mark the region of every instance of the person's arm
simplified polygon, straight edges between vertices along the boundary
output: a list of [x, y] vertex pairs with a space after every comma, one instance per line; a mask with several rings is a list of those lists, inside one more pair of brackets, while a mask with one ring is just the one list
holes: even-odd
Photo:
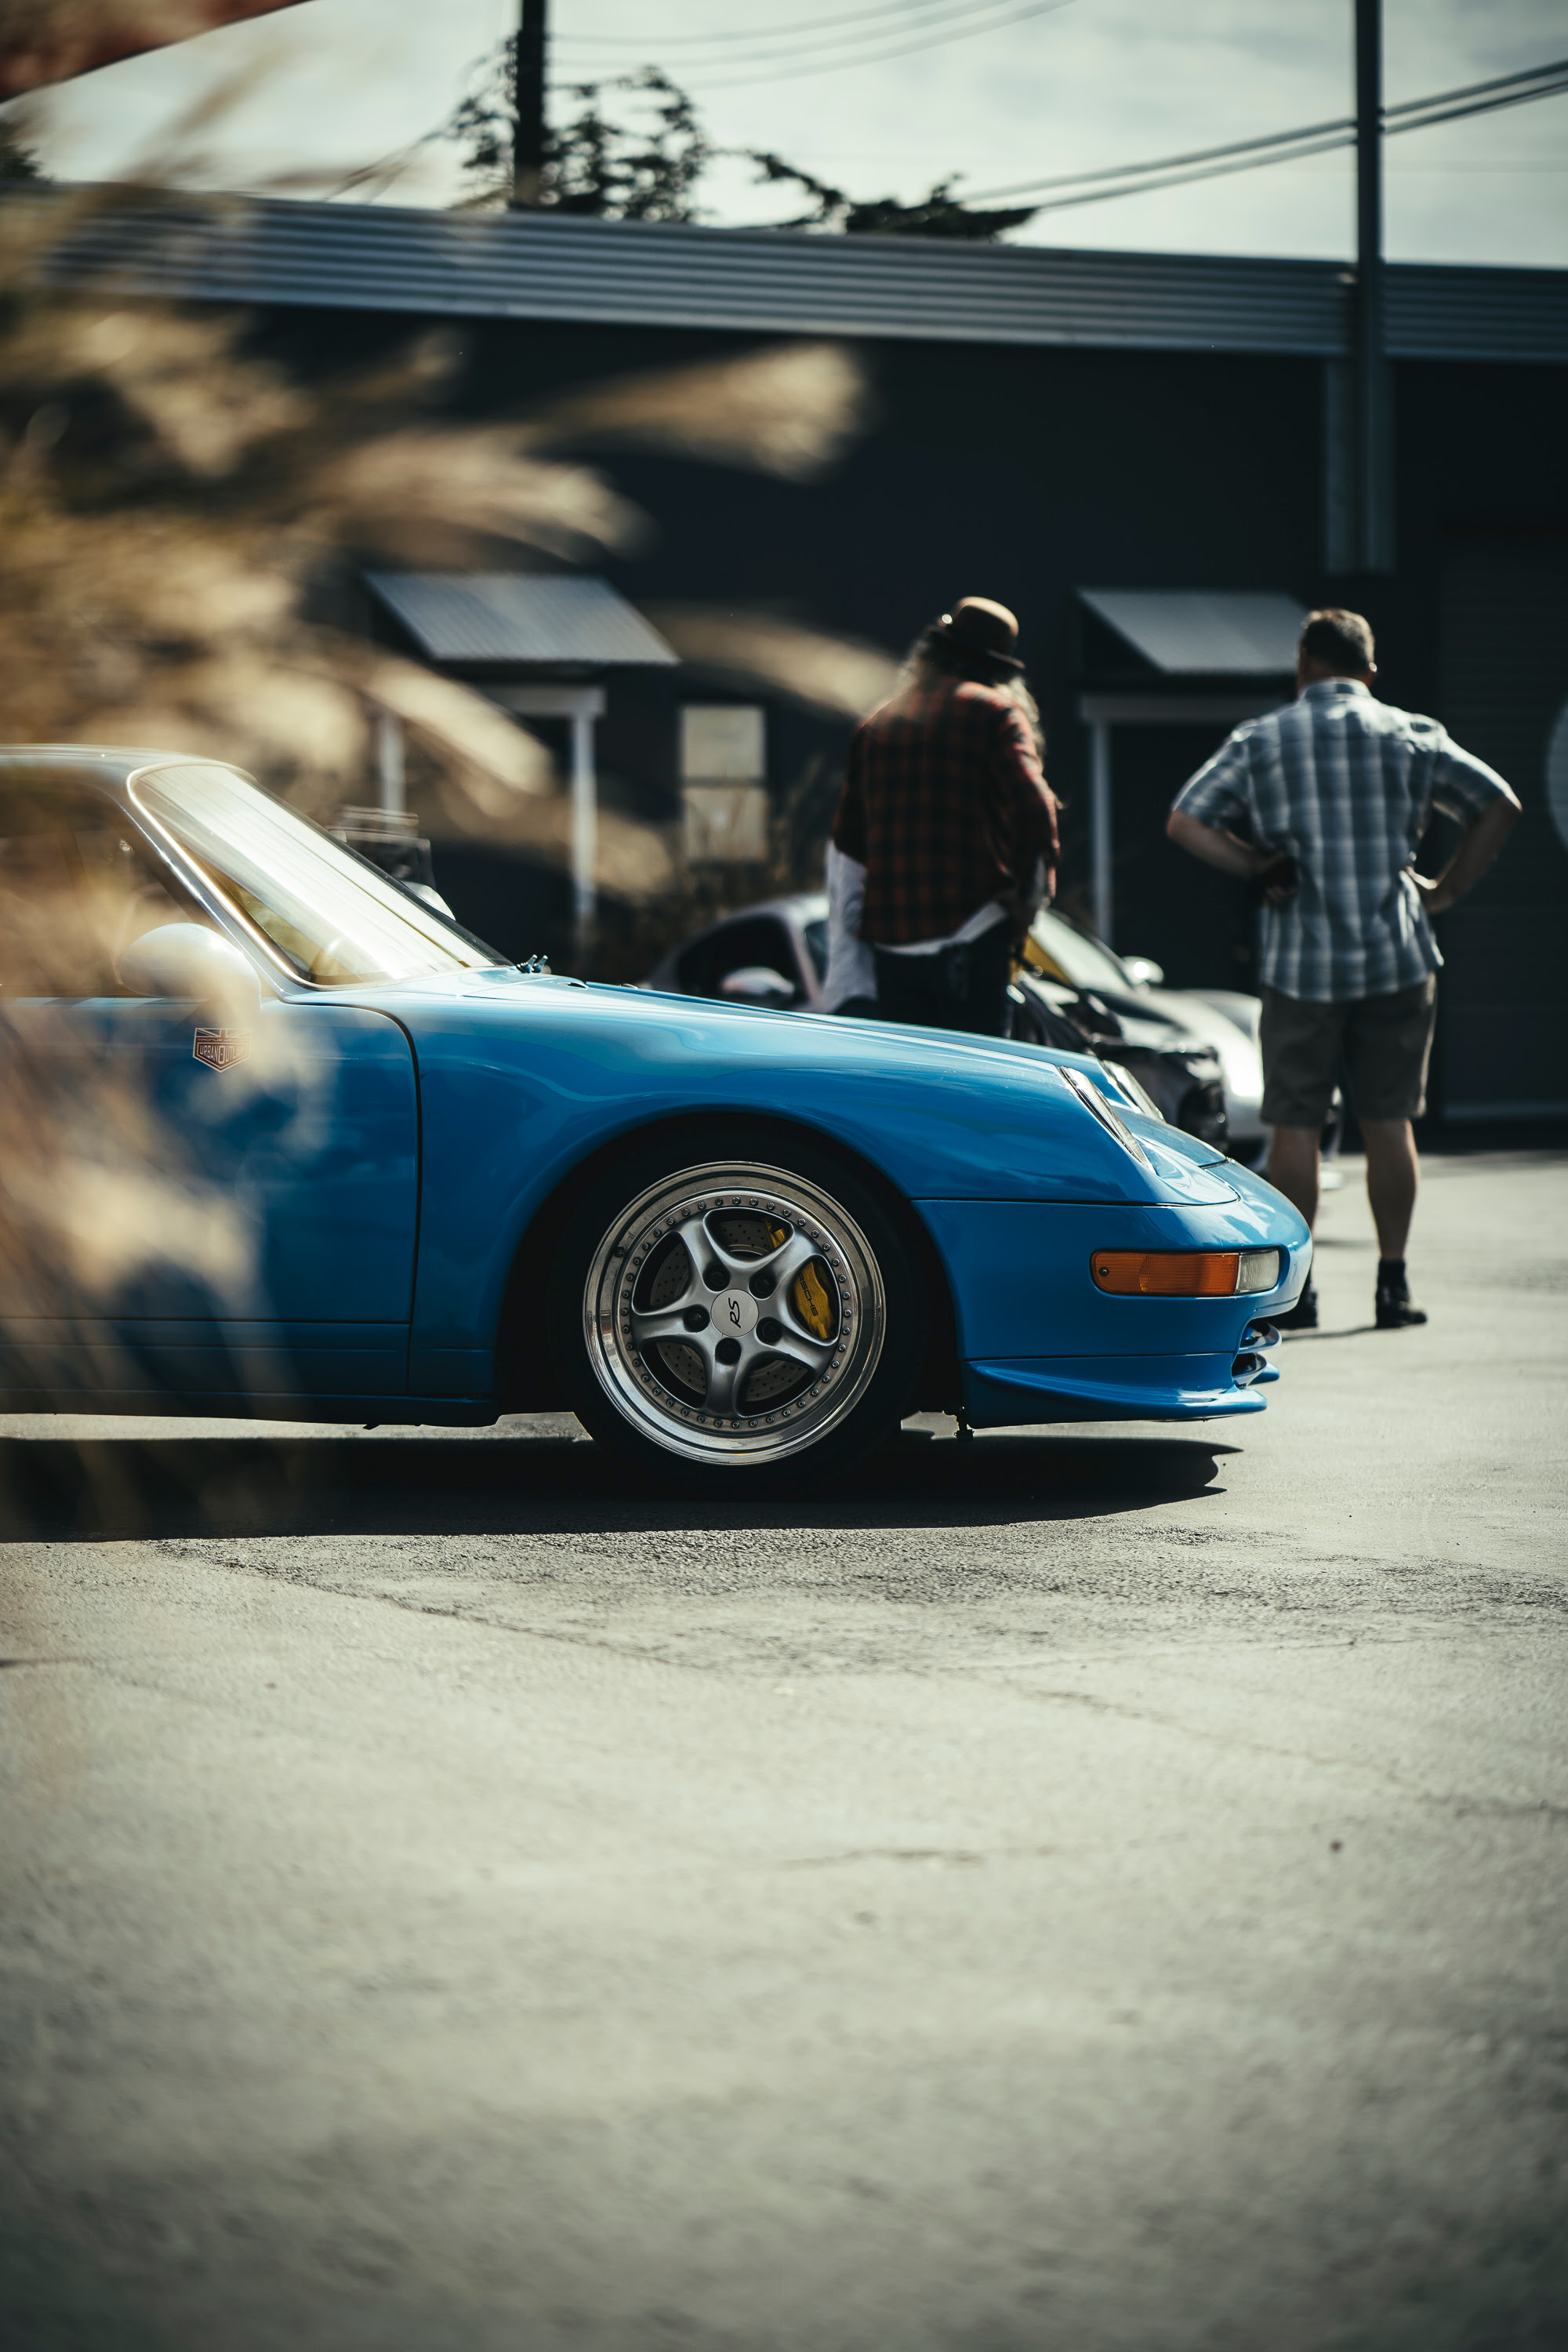
[[1282, 879], [1277, 884], [1265, 883], [1265, 897], [1269, 905], [1282, 905], [1295, 895], [1296, 884], [1289, 878], [1279, 851], [1256, 848], [1226, 829], [1209, 825], [1179, 808], [1173, 809], [1167, 822], [1167, 835], [1178, 846], [1221, 871], [1249, 881], [1259, 880], [1276, 865], [1282, 867]]
[[1447, 910], [1473, 887], [1494, 861], [1522, 810], [1511, 789], [1498, 780], [1500, 790], [1468, 826], [1454, 856], [1436, 877], [1412, 875], [1429, 917]]
[[831, 840], [843, 854], [865, 867], [868, 856], [863, 774], [863, 730], [858, 729], [850, 742], [844, 785], [831, 831]]
[[850, 937], [858, 937], [866, 892], [867, 870], [864, 863], [850, 856], [830, 842], [826, 863], [826, 876], [829, 903], [830, 935], [835, 924]]
[[875, 1000], [878, 992], [873, 949], [858, 936], [865, 894], [866, 868], [861, 863], [847, 856], [830, 841], [826, 855], [826, 877], [829, 902], [826, 969], [824, 974], [821, 1010], [834, 1013], [855, 998]]
[[994, 754], [994, 774], [1002, 790], [1002, 805], [1009, 813], [1010, 862], [1014, 881], [1005, 901], [1016, 931], [1025, 930], [1040, 905], [1054, 897], [1059, 851], [1056, 801], [1047, 785], [1023, 714], [1013, 709], [1005, 714]]
[[1251, 722], [1236, 730], [1181, 790], [1167, 820], [1167, 836], [1179, 847], [1222, 872], [1250, 882], [1261, 882], [1266, 902], [1277, 908], [1296, 895], [1298, 885], [1293, 861], [1278, 847], [1258, 847], [1230, 830], [1225, 820], [1248, 821], [1247, 782]]
[[1219, 870], [1247, 879], [1255, 879], [1270, 859], [1270, 856], [1248, 845], [1229, 831], [1208, 824], [1179, 809], [1173, 809], [1167, 822], [1167, 835], [1180, 847]]

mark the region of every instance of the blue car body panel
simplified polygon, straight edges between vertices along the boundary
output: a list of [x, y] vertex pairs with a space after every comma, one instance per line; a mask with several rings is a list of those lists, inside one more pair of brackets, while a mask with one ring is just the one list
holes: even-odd
[[[1012, 1044], [511, 975], [471, 976], [385, 992], [376, 1001], [406, 1026], [417, 1061], [423, 1120], [421, 1234], [410, 1352], [409, 1390], [422, 1398], [483, 1398], [493, 1385], [495, 1340], [508, 1273], [531, 1218], [575, 1168], [614, 1137], [691, 1115], [764, 1115], [851, 1148], [906, 1196], [924, 1222], [950, 1280], [971, 1417], [987, 1422], [1132, 1414], [1181, 1417], [1260, 1410], [1263, 1399], [1231, 1381], [1230, 1365], [1251, 1322], [1298, 1295], [1310, 1255], [1306, 1226], [1270, 1187], [1171, 1129], [1127, 1113], [1151, 1163], [1142, 1166], [1084, 1108], [1059, 1075], [1065, 1062], [1095, 1075], [1096, 1064]], [[1282, 1248], [1282, 1279], [1266, 1297], [1192, 1300], [1108, 1297], [1089, 1278], [1094, 1248]]]
[[36, 1000], [8, 1012], [23, 1043], [60, 1078], [92, 1069], [109, 1077], [112, 1103], [147, 1108], [159, 1142], [159, 1180], [184, 1212], [167, 1220], [156, 1251], [141, 1246], [123, 1272], [102, 1276], [101, 1315], [76, 1313], [66, 1323], [26, 1311], [0, 1272], [0, 1386], [30, 1387], [64, 1379], [78, 1391], [191, 1392], [212, 1396], [291, 1391], [326, 1397], [405, 1392], [417, 1228], [419, 1118], [413, 1053], [405, 1031], [384, 1012], [326, 997], [261, 1002], [240, 1066], [216, 1072], [194, 1057], [193, 1041], [201, 1015], [194, 1003], [132, 999]]
[[[498, 1338], [509, 1277], [534, 1217], [604, 1146], [666, 1122], [751, 1115], [784, 1122], [857, 1154], [922, 1221], [951, 1291], [963, 1399], [977, 1424], [1117, 1417], [1193, 1419], [1257, 1412], [1263, 1398], [1231, 1374], [1251, 1323], [1295, 1299], [1311, 1249], [1304, 1223], [1270, 1187], [1175, 1130], [1124, 1108], [1141, 1159], [1082, 1103], [1063, 1068], [1104, 1079], [1098, 1063], [1004, 1042], [499, 971], [331, 991], [267, 983], [245, 1067], [216, 1072], [193, 1057], [194, 1005], [118, 998], [37, 1003], [39, 1023], [130, 1073], [188, 1154], [192, 1179], [226, 1202], [247, 1238], [245, 1282], [214, 1289], [176, 1233], [94, 1325], [58, 1328], [0, 1296], [0, 1393], [38, 1392], [53, 1368], [76, 1366], [64, 1384], [116, 1409], [152, 1403], [365, 1419], [478, 1422], [496, 1415]], [[1096, 1249], [1280, 1248], [1282, 1278], [1268, 1295], [1221, 1299], [1109, 1297], [1089, 1277]], [[26, 1028], [27, 1008], [12, 1004], [0, 1022]]]
[[[976, 1426], [1032, 1420], [1047, 1399], [1062, 1418], [1184, 1417], [1262, 1410], [1256, 1385], [1237, 1389], [1230, 1370], [1250, 1327], [1295, 1300], [1310, 1263], [1310, 1239], [1283, 1240], [1279, 1196], [1247, 1171], [1228, 1171], [1246, 1190], [1226, 1205], [1120, 1207], [922, 1201], [917, 1203], [940, 1249], [954, 1297], [966, 1405]], [[1268, 1293], [1215, 1299], [1107, 1296], [1091, 1281], [1090, 1258], [1095, 1251], [1263, 1248], [1282, 1248], [1281, 1278]]]

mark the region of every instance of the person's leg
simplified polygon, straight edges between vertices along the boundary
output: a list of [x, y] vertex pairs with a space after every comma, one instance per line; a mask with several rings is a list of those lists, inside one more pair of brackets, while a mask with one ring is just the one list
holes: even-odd
[[894, 954], [879, 948], [875, 952], [878, 1013], [881, 1020], [919, 1025], [929, 1023], [931, 1015], [921, 969], [927, 958]]
[[1321, 1128], [1275, 1124], [1266, 1171], [1267, 1180], [1296, 1207], [1310, 1227], [1315, 1223], [1320, 1194], [1320, 1155]]
[[879, 948], [876, 952], [879, 1010], [881, 1019], [991, 1035], [1005, 1034], [1008, 983], [1012, 966], [1006, 924], [999, 923], [975, 941], [925, 955], [899, 955]]
[[[1299, 1000], [1265, 986], [1259, 1038], [1266, 1077], [1262, 1116], [1273, 1131], [1266, 1178], [1295, 1205], [1310, 1227], [1314, 1223], [1319, 1202], [1321, 1135], [1333, 1091], [1346, 1010], [1343, 1003]], [[1275, 1319], [1287, 1329], [1315, 1329], [1319, 1318], [1315, 1288], [1310, 1279], [1296, 1307]]]
[[1367, 1118], [1360, 1122], [1366, 1155], [1367, 1192], [1383, 1262], [1404, 1265], [1419, 1181], [1419, 1164], [1410, 1119], [1377, 1120]]
[[971, 1034], [1003, 1037], [1007, 1033], [1007, 990], [1011, 975], [1011, 943], [1007, 923], [1000, 922], [960, 951], [948, 950], [959, 962], [958, 983], [952, 992], [952, 1008], [945, 1024]]
[[1427, 1317], [1411, 1302], [1405, 1260], [1420, 1175], [1411, 1122], [1425, 1108], [1425, 1083], [1435, 1021], [1436, 977], [1402, 991], [1363, 1001], [1353, 1007], [1345, 1039], [1347, 1088], [1362, 1130], [1367, 1161], [1367, 1191], [1380, 1251], [1373, 1313], [1379, 1328], [1396, 1328], [1423, 1324]]

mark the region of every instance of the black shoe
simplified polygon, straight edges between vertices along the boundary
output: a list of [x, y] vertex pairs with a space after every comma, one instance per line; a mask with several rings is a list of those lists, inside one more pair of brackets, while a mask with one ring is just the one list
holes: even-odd
[[1288, 1311], [1272, 1315], [1268, 1319], [1279, 1329], [1288, 1331], [1315, 1329], [1319, 1327], [1318, 1299], [1314, 1286], [1310, 1281], [1303, 1290], [1295, 1307]]
[[1425, 1325], [1428, 1319], [1426, 1312], [1412, 1303], [1406, 1285], [1401, 1284], [1379, 1284], [1374, 1294], [1374, 1310], [1376, 1328], [1380, 1329], [1394, 1329]]

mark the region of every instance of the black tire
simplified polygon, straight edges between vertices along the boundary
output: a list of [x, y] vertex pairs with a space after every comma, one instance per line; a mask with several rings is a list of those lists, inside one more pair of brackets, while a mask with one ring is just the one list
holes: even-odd
[[751, 1493], [837, 1478], [892, 1433], [911, 1405], [925, 1352], [928, 1314], [922, 1277], [893, 1212], [853, 1167], [791, 1131], [731, 1120], [638, 1144], [591, 1185], [569, 1218], [557, 1259], [549, 1315], [576, 1415], [604, 1449], [629, 1468], [706, 1492]]

